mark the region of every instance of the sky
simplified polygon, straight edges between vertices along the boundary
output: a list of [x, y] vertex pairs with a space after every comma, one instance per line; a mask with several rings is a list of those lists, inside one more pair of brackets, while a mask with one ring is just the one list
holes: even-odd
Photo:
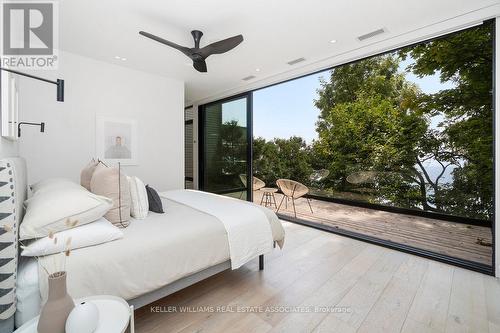
[[241, 127], [246, 127], [246, 99], [240, 99], [224, 103], [223, 102], [222, 109], [222, 123], [226, 123], [230, 121], [236, 120]]
[[[299, 136], [305, 139], [307, 143], [311, 143], [313, 139], [317, 138], [317, 134], [315, 130], [315, 124], [320, 112], [314, 105], [314, 100], [318, 97], [316, 92], [320, 87], [320, 78], [322, 77], [328, 80], [329, 76], [329, 70], [270, 87], [255, 91], [253, 95], [253, 108], [254, 136], [259, 136], [271, 141], [274, 137], [283, 138], [288, 138], [294, 135]], [[417, 84], [424, 93], [433, 93], [453, 86], [451, 82], [441, 83], [439, 78], [439, 74], [419, 78], [411, 73], [407, 73], [406, 77], [408, 80]], [[413, 62], [413, 59], [409, 58], [400, 64], [400, 70], [403, 71], [407, 66]], [[434, 119], [432, 123], [437, 124], [440, 119]]]

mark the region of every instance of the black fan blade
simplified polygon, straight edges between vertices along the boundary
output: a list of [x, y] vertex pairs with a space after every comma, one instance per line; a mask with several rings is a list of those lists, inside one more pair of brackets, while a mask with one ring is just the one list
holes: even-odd
[[190, 48], [185, 47], [169, 41], [162, 38], [146, 32], [140, 30], [139, 34], [149, 38], [166, 45], [176, 49], [189, 56], [191, 52]]
[[224, 53], [234, 48], [240, 44], [243, 40], [243, 36], [238, 34], [237, 36], [231, 37], [208, 45], [202, 48], [199, 53], [205, 58], [213, 54], [219, 54]]
[[203, 60], [194, 60], [193, 62], [193, 66], [197, 71], [202, 72], [207, 72], [207, 66], [205, 61]]

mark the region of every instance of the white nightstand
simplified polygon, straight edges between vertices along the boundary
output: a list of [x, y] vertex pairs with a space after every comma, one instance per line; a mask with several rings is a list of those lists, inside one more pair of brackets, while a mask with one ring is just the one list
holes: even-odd
[[[81, 299], [75, 300], [75, 304], [83, 302], [91, 302], [95, 304], [99, 311], [99, 323], [98, 327], [94, 333], [124, 333], [129, 325], [130, 323], [130, 333], [134, 333], [134, 319], [133, 306], [130, 306], [124, 299], [114, 296], [103, 295], [99, 296], [86, 297]], [[37, 333], [38, 316], [20, 327], [13, 333]]]

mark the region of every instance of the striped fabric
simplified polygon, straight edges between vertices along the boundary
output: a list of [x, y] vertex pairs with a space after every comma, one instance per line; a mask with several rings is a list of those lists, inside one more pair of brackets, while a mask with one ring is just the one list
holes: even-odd
[[22, 204], [18, 200], [24, 200], [25, 194], [21, 193], [15, 179], [17, 159], [2, 159], [0, 162], [0, 320], [8, 319], [16, 312], [16, 300], [15, 289], [17, 269], [18, 233], [19, 219], [22, 212]]

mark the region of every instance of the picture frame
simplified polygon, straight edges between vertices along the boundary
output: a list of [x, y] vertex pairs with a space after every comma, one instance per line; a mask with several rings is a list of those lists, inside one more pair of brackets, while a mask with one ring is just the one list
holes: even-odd
[[96, 116], [96, 156], [109, 165], [115, 165], [119, 163], [122, 165], [138, 165], [138, 146], [137, 121], [133, 119], [100, 116]]

